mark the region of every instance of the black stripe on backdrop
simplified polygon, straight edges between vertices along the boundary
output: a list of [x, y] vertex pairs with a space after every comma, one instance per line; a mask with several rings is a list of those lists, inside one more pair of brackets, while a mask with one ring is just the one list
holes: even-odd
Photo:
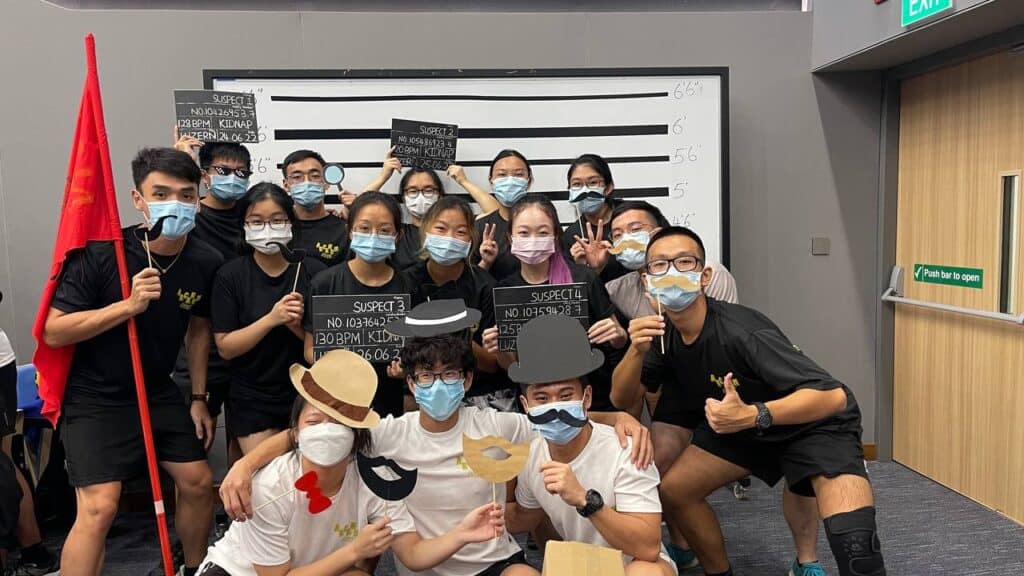
[[[613, 195], [616, 198], [650, 198], [669, 197], [669, 187], [647, 187], [645, 188], [615, 188]], [[536, 191], [536, 193], [545, 194], [551, 201], [567, 201], [569, 196], [568, 191]], [[336, 194], [327, 194], [325, 197], [325, 204], [341, 204], [340, 196]], [[449, 192], [449, 194], [460, 196], [469, 196], [468, 192], [461, 190]]]
[[[666, 154], [665, 156], [642, 156], [620, 157], [605, 157], [606, 161], [611, 164], [642, 163], [668, 162], [671, 158]], [[550, 158], [548, 159], [530, 159], [530, 166], [558, 165], [567, 166], [573, 162], [574, 158]], [[382, 164], [380, 160], [370, 162], [332, 162], [342, 164], [346, 169], [367, 168], [380, 168]], [[492, 160], [468, 160], [455, 162], [459, 165], [465, 167], [489, 167]], [[279, 163], [275, 166], [279, 169], [283, 168], [283, 164]]]
[[[460, 128], [457, 136], [461, 139], [498, 139], [543, 138], [591, 137], [657, 135], [668, 134], [668, 124], [647, 125], [583, 126], [510, 128]], [[384, 129], [275, 129], [275, 140], [361, 140], [370, 139], [391, 140], [391, 128]]]
[[668, 92], [649, 92], [643, 93], [602, 94], [588, 95], [522, 95], [518, 96], [441, 94], [433, 95], [403, 95], [369, 96], [271, 96], [271, 101], [284, 102], [360, 102], [383, 101], [564, 101], [663, 98], [668, 96]]

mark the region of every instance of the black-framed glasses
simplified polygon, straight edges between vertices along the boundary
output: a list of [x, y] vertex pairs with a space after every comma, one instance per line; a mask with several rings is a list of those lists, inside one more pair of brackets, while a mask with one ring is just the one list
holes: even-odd
[[599, 177], [591, 178], [585, 181], [572, 181], [569, 188], [573, 192], [577, 192], [581, 191], [585, 188], [596, 189], [603, 189], [606, 185], [604, 179]]
[[423, 189], [409, 188], [403, 191], [404, 196], [408, 198], [413, 199], [421, 195], [428, 199], [436, 198], [438, 196], [439, 190], [433, 187], [421, 188]]
[[223, 166], [213, 165], [209, 167], [214, 170], [218, 175], [225, 176], [232, 174], [242, 179], [248, 179], [251, 175], [253, 171], [241, 168], [234, 169]]
[[307, 181], [316, 184], [322, 184], [324, 181], [324, 177], [322, 172], [318, 170], [312, 170], [308, 172], [294, 172], [288, 175], [288, 179], [289, 183], [294, 185], [301, 184]]
[[273, 219], [269, 221], [257, 220], [247, 220], [244, 224], [247, 229], [256, 232], [263, 231], [268, 224], [272, 230], [283, 230], [290, 225], [290, 221], [287, 219]]
[[451, 369], [440, 372], [426, 371], [419, 371], [414, 373], [413, 378], [416, 385], [420, 387], [427, 388], [431, 387], [438, 379], [444, 383], [449, 385], [458, 383], [464, 376], [463, 371]]
[[695, 256], [685, 255], [670, 260], [666, 259], [652, 260], [645, 265], [646, 272], [652, 276], [664, 276], [669, 270], [670, 265], [681, 273], [697, 271], [701, 265], [701, 260]]

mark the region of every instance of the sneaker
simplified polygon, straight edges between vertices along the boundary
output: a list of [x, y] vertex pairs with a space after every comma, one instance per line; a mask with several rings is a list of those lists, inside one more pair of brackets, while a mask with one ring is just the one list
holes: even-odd
[[740, 482], [736, 482], [733, 486], [733, 493], [736, 499], [742, 501], [749, 500], [749, 485], [745, 486]]
[[31, 562], [22, 560], [18, 563], [16, 568], [13, 573], [16, 576], [55, 576], [59, 574], [59, 567], [60, 557], [48, 551], [48, 557], [43, 560], [36, 560]]
[[685, 549], [670, 542], [666, 544], [666, 549], [670, 557], [676, 565], [677, 569], [681, 571], [699, 566], [699, 562], [693, 550]]
[[797, 559], [794, 559], [792, 566], [787, 576], [827, 576], [827, 574], [823, 567], [816, 561], [800, 564]]

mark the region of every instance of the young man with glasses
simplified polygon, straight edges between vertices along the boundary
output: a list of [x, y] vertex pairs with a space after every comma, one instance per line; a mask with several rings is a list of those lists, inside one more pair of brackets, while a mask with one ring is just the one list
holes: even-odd
[[330, 266], [343, 262], [347, 256], [348, 246], [348, 230], [345, 220], [327, 211], [324, 199], [327, 185], [324, 179], [325, 159], [318, 153], [311, 150], [297, 150], [287, 155], [282, 164], [283, 186], [295, 202], [295, 210], [299, 225], [293, 230], [294, 238], [291, 247], [306, 250], [307, 254], [317, 258], [326, 265]]
[[[712, 274], [705, 264], [705, 251], [699, 236], [687, 228], [671, 227], [655, 233], [648, 244], [642, 276], [651, 298], [660, 302], [665, 315], [644, 316], [630, 322], [631, 347], [613, 375], [613, 390], [630, 395], [644, 385], [658, 385], [663, 391], [659, 404], [685, 413], [703, 405], [704, 417], [694, 432], [693, 442], [662, 477], [661, 497], [671, 522], [682, 531], [708, 575], [732, 574], [717, 517], [705, 499], [710, 493], [747, 475], [756, 475], [771, 486], [784, 476], [789, 489], [800, 496], [817, 496], [818, 509], [841, 576], [883, 576], [885, 571], [878, 538], [872, 492], [863, 459], [860, 412], [852, 392], [802, 353], [769, 319], [755, 310], [710, 299], [704, 295]], [[822, 573], [794, 563], [792, 574]]]

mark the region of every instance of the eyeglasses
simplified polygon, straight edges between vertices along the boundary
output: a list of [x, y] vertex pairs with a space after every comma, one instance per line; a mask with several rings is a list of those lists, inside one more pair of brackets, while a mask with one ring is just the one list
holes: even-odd
[[429, 388], [439, 379], [444, 383], [449, 385], [458, 383], [463, 377], [463, 370], [446, 370], [441, 372], [425, 371], [415, 372], [413, 376], [415, 382], [418, 387]]
[[432, 199], [437, 197], [439, 192], [437, 188], [431, 187], [419, 189], [413, 188], [409, 188], [403, 191], [404, 196], [407, 198], [413, 199], [421, 195], [428, 199]]
[[647, 224], [637, 222], [632, 224], [625, 230], [613, 230], [611, 239], [614, 242], [626, 234], [634, 234], [645, 231], [649, 232], [654, 228]]
[[576, 192], [582, 191], [584, 188], [601, 189], [605, 188], [605, 182], [603, 178], [597, 177], [582, 181], [571, 181], [569, 191]]
[[300, 172], [294, 172], [288, 175], [288, 181], [292, 184], [300, 184], [308, 180], [310, 183], [323, 183], [323, 175], [321, 171], [317, 170], [312, 170], [306, 173]]
[[272, 230], [282, 230], [291, 224], [288, 219], [273, 219], [269, 221], [257, 220], [247, 220], [244, 224], [247, 229], [254, 232], [263, 231], [268, 224]]
[[234, 169], [223, 166], [214, 165], [209, 167], [215, 171], [218, 175], [225, 176], [231, 174], [233, 174], [242, 179], [248, 179], [251, 175], [253, 171], [241, 168]]
[[686, 255], [670, 260], [665, 259], [655, 260], [647, 263], [645, 267], [647, 273], [653, 276], [664, 276], [669, 270], [670, 263], [678, 272], [691, 272], [697, 270], [701, 264], [701, 260], [693, 256]]

